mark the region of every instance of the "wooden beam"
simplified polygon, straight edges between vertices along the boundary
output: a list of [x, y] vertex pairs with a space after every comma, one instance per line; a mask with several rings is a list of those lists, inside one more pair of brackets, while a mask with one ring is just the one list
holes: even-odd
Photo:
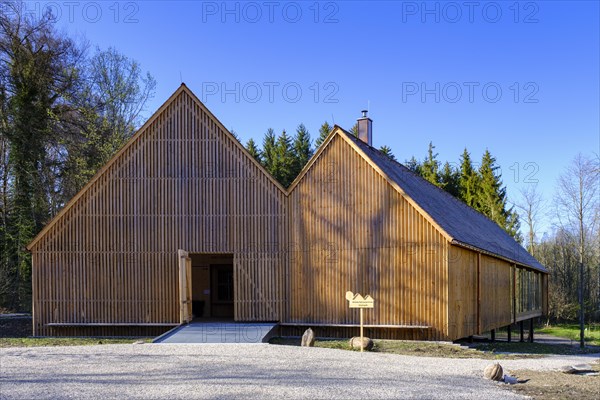
[[542, 311], [540, 310], [533, 310], [535, 311], [526, 312], [518, 314], [517, 319], [516, 317], [516, 322], [518, 322], [526, 320], [533, 318], [542, 316]]
[[520, 335], [520, 342], [524, 342], [524, 321], [520, 321], [519, 323]]
[[480, 335], [482, 330], [481, 317], [481, 253], [477, 253], [477, 334]]
[[513, 288], [513, 292], [512, 290], [513, 295], [512, 302], [513, 314], [513, 318], [512, 322], [515, 323], [517, 314], [516, 303], [517, 294], [516, 291], [517, 287], [516, 286], [516, 274], [517, 268], [515, 263], [513, 266], [513, 283], [512, 281]]
[[146, 326], [177, 326], [180, 324], [174, 323], [48, 323], [44, 326], [57, 327], [123, 327]]
[[528, 341], [531, 343], [535, 342], [534, 341], [534, 320], [532, 317], [529, 321], [529, 328]]
[[[338, 324], [316, 323], [306, 323], [279, 323], [278, 325], [282, 326], [315, 327], [332, 327], [349, 328], [360, 327], [360, 324]], [[370, 328], [393, 329], [430, 329], [432, 326], [420, 325], [398, 325], [376, 324], [364, 324], [364, 328]]]

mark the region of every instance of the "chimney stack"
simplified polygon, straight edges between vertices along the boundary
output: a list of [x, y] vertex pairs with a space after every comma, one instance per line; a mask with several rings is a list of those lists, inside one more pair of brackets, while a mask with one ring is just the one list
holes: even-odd
[[363, 116], [357, 120], [358, 132], [358, 138], [372, 147], [372, 125], [373, 121], [367, 117], [367, 110], [362, 110]]

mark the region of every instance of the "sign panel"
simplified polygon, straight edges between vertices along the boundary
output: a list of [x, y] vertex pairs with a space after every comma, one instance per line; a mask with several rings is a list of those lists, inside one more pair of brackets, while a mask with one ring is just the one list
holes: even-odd
[[374, 308], [374, 299], [369, 295], [363, 296], [359, 294], [355, 294], [350, 291], [346, 291], [346, 298], [349, 302], [349, 308]]

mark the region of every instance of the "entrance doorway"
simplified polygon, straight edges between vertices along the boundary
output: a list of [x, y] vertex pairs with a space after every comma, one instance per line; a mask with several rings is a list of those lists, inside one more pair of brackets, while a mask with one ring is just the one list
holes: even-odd
[[192, 313], [195, 319], [210, 319], [233, 320], [234, 316], [234, 289], [233, 254], [194, 254], [190, 254], [191, 262], [191, 291]]

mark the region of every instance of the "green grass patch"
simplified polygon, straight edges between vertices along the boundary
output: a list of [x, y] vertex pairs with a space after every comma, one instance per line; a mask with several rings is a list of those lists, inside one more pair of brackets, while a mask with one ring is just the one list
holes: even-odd
[[525, 354], [542, 356], [545, 355], [568, 355], [585, 354], [598, 352], [598, 348], [586, 348], [582, 350], [575, 346], [556, 344], [558, 345], [544, 343], [514, 342], [510, 343], [504, 342], [490, 342], [486, 343], [478, 343], [471, 345], [475, 348], [484, 352], [496, 353]]
[[0, 338], [0, 348], [17, 347], [34, 347], [73, 346], [92, 345], [115, 344], [130, 344], [141, 341], [148, 343], [153, 339], [147, 338], [138, 339], [134, 338], [124, 338], [120, 339], [108, 338], [107, 339], [103, 338]]
[[[575, 324], [559, 324], [561, 325], [545, 326], [537, 330], [540, 333], [550, 334], [550, 335], [567, 338], [577, 342], [579, 341], [580, 334], [579, 325]], [[600, 324], [587, 324], [584, 337], [587, 344], [595, 346], [600, 346]]]
[[499, 354], [494, 354], [490, 352], [483, 352], [476, 349], [467, 348], [457, 345], [449, 343], [424, 342], [414, 341], [378, 340], [374, 341], [374, 347], [373, 351], [378, 352], [405, 355], [422, 356], [448, 358], [466, 358], [493, 359], [514, 358], [507, 355]]
[[[492, 348], [488, 349], [468, 348], [450, 343], [423, 342], [417, 341], [385, 340], [377, 340], [376, 338], [372, 352], [405, 355], [429, 357], [456, 358], [469, 358], [488, 359], [492, 360], [499, 359], [513, 359], [538, 358], [550, 353], [542, 353], [524, 354], [527, 352], [516, 352], [509, 354], [497, 353], [498, 350]], [[349, 340], [337, 339], [330, 340], [315, 340], [315, 347], [347, 350], [351, 350], [349, 344]], [[271, 339], [268, 343], [279, 345], [283, 345], [300, 346], [300, 338], [287, 338], [277, 337]]]

